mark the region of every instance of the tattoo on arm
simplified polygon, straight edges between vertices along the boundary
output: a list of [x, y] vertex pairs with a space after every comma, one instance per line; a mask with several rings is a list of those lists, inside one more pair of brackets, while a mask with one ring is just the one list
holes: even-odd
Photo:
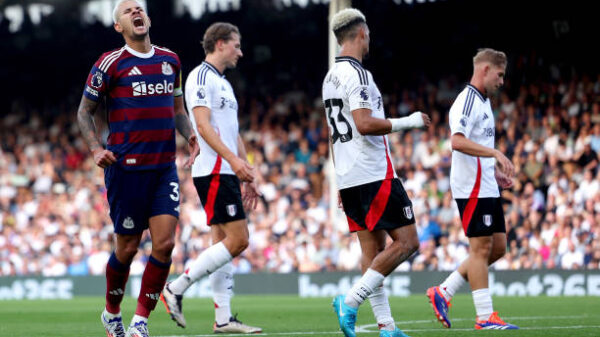
[[92, 151], [97, 148], [101, 148], [96, 129], [93, 116], [96, 110], [98, 103], [84, 97], [82, 97], [77, 114], [77, 118], [79, 127], [81, 131], [83, 137], [89, 147]]
[[187, 140], [189, 140], [189, 139], [193, 133], [191, 123], [187, 115], [183, 114], [175, 114], [175, 124], [176, 128], [183, 137]]

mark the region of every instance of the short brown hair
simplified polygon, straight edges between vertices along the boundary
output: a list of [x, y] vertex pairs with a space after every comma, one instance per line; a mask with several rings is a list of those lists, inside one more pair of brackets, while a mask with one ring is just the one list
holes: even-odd
[[224, 22], [217, 22], [210, 25], [207, 29], [205, 33], [203, 38], [202, 45], [206, 54], [209, 54], [215, 51], [215, 46], [219, 40], [227, 41], [232, 38], [231, 34], [236, 33], [241, 38], [238, 27], [232, 24]]
[[482, 62], [489, 62], [495, 66], [500, 67], [506, 66], [507, 62], [507, 58], [505, 53], [500, 51], [495, 50], [490, 48], [480, 48], [473, 59], [473, 64], [475, 65]]

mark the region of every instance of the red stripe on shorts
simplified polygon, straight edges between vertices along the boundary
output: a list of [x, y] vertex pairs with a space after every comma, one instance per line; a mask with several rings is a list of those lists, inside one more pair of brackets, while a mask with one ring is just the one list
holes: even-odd
[[476, 180], [468, 201], [464, 211], [462, 222], [463, 228], [465, 235], [467, 232], [468, 226], [471, 221], [473, 215], [477, 205], [478, 201], [478, 197], [480, 189], [481, 179], [481, 166], [479, 156], [477, 159], [477, 171]]

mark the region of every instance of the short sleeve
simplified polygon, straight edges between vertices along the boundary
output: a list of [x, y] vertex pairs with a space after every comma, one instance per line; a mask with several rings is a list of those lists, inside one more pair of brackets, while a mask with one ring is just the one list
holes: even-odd
[[108, 90], [109, 86], [110, 76], [108, 72], [110, 68], [105, 70], [102, 66], [105, 57], [103, 56], [99, 58], [93, 66], [89, 74], [85, 85], [84, 92], [84, 96], [89, 99], [93, 101], [97, 101], [104, 97]]
[[200, 106], [211, 108], [211, 104], [213, 96], [213, 92], [211, 84], [212, 81], [207, 78], [211, 75], [210, 70], [206, 69], [200, 69], [195, 80], [189, 88], [186, 88], [186, 95], [188, 99], [189, 110]]
[[370, 94], [368, 84], [366, 78], [366, 72], [364, 72], [364, 80], [360, 72], [356, 71], [349, 74], [348, 79], [346, 83], [346, 92], [348, 96], [349, 105], [350, 111], [361, 109], [368, 109], [372, 110], [370, 98]]
[[176, 75], [174, 86], [174, 96], [177, 97], [183, 95], [183, 90], [182, 85], [183, 87], [182, 78], [182, 74], [181, 70], [182, 66], [179, 58], [176, 53], [175, 55], [176, 61], [177, 63], [175, 67], [175, 71]]
[[477, 116], [476, 109], [472, 108], [477, 98], [475, 93], [469, 90], [466, 94], [459, 95], [450, 109], [449, 118], [449, 122], [452, 135], [459, 133], [463, 134], [465, 137], [469, 138], [473, 128], [477, 121]]

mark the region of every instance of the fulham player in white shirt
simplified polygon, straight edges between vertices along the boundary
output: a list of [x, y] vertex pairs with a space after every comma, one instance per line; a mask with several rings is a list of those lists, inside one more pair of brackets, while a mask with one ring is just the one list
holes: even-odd
[[[335, 297], [333, 304], [340, 327], [346, 337], [354, 337], [356, 316], [359, 307], [368, 297], [380, 328], [380, 337], [401, 337], [406, 335], [395, 326], [387, 297], [382, 287], [384, 278], [418, 249], [419, 244], [412, 205], [393, 167], [387, 134], [405, 129], [424, 127], [430, 124], [430, 117], [418, 111], [407, 117], [386, 119], [381, 95], [370, 72], [363, 67], [362, 61], [369, 50], [369, 30], [364, 15], [356, 9], [343, 9], [332, 18], [331, 27], [341, 48], [339, 57], [324, 79], [322, 95], [331, 138], [331, 143], [337, 182], [341, 200], [351, 232], [356, 232], [361, 245], [362, 253], [361, 264], [363, 275], [347, 294]], [[386, 246], [388, 235], [393, 240]]]
[[487, 48], [480, 49], [473, 59], [474, 71], [470, 82], [458, 96], [450, 109], [449, 118], [451, 132], [452, 160], [450, 179], [451, 190], [459, 209], [464, 231], [469, 240], [470, 249], [468, 258], [440, 285], [428, 289], [427, 294], [437, 318], [447, 328], [451, 327], [448, 312], [452, 296], [467, 280], [470, 284], [477, 317], [474, 329], [493, 329], [497, 330], [518, 329], [517, 326], [504, 322], [493, 309], [491, 295], [488, 286], [488, 267], [505, 254], [507, 241], [504, 216], [500, 197], [499, 188], [511, 188], [514, 166], [501, 152], [495, 149], [495, 121], [489, 98], [502, 86], [507, 63], [506, 55], [502, 52]]
[[230, 260], [243, 252], [248, 245], [249, 235], [244, 209], [250, 210], [255, 208], [259, 194], [256, 187], [254, 168], [246, 161], [246, 153], [242, 139], [239, 135], [238, 106], [232, 87], [223, 74], [224, 70], [235, 67], [239, 58], [243, 56], [241, 49], [241, 36], [237, 27], [229, 23], [217, 22], [208, 27], [203, 38], [203, 45], [206, 55], [205, 60], [188, 75], [185, 87], [186, 104], [196, 133], [198, 137], [201, 150], [192, 167], [192, 177], [207, 217], [207, 223], [210, 227], [213, 245], [203, 251], [178, 278], [166, 285], [162, 291], [161, 298], [173, 320], [181, 327], [185, 327], [186, 323], [182, 310], [183, 293], [195, 282], [209, 274], [215, 307], [215, 322], [213, 328], [214, 333], [260, 333], [262, 329], [244, 324], [231, 315], [230, 302], [233, 292], [233, 266]]

